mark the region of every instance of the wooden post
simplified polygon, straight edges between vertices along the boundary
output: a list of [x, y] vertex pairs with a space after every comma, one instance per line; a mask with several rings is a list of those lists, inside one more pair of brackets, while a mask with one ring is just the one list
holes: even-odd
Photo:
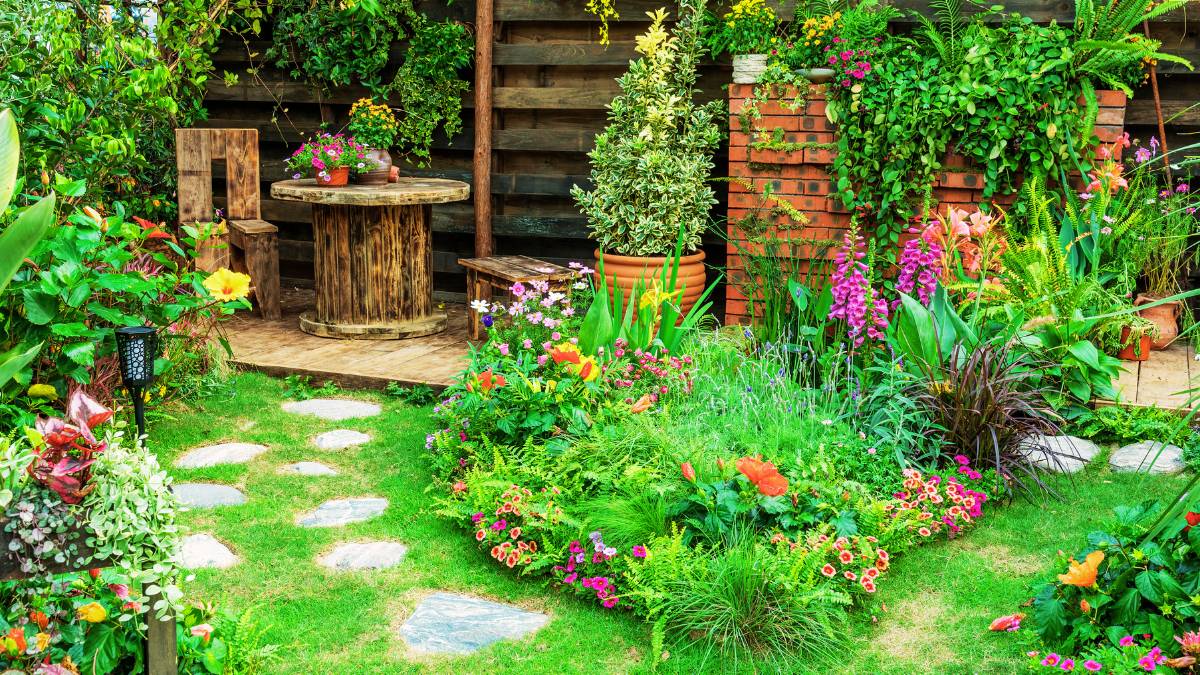
[[493, 0], [477, 0], [476, 7], [475, 117], [473, 179], [475, 231], [475, 242], [474, 253], [476, 257], [487, 257], [493, 255], [491, 178], [492, 164], [492, 132], [493, 120], [492, 95], [493, 66], [492, 55], [494, 38]]

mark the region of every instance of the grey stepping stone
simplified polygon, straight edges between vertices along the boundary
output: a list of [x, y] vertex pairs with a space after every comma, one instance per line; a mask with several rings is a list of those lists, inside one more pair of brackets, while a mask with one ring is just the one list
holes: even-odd
[[304, 527], [334, 527], [367, 520], [377, 516], [385, 510], [388, 504], [385, 498], [364, 497], [355, 498], [330, 500], [320, 505], [316, 510], [300, 516], [297, 520], [298, 525]]
[[175, 466], [181, 468], [198, 468], [214, 466], [219, 464], [244, 463], [267, 451], [267, 447], [262, 445], [236, 442], [230, 442], [193, 449], [181, 457], [175, 462]]
[[402, 562], [408, 551], [408, 547], [398, 542], [376, 541], [361, 543], [349, 543], [341, 544], [327, 554], [318, 558], [318, 563], [326, 567], [339, 570], [369, 570], [391, 568]]
[[246, 497], [242, 492], [232, 486], [209, 483], [180, 483], [173, 486], [173, 492], [180, 502], [186, 506], [196, 508], [210, 508], [214, 507], [240, 505], [246, 503]]
[[338, 475], [338, 472], [332, 468], [320, 462], [304, 461], [284, 466], [282, 470], [288, 473], [294, 473], [309, 476], [333, 476]]
[[542, 628], [550, 620], [547, 614], [526, 611], [511, 605], [497, 603], [469, 596], [443, 592], [439, 592], [426, 597], [399, 629], [400, 636], [413, 651], [436, 654], [467, 654], [502, 640], [524, 637]]
[[1127, 445], [1113, 452], [1110, 458], [1110, 466], [1115, 471], [1139, 471], [1157, 474], [1177, 473], [1185, 468], [1183, 460], [1183, 449], [1177, 446], [1153, 441], [1142, 441]]
[[226, 546], [210, 534], [201, 533], [187, 536], [182, 541], [180, 554], [181, 566], [187, 569], [214, 568], [230, 568], [238, 562], [237, 556]]
[[368, 402], [344, 399], [310, 399], [302, 401], [290, 401], [282, 404], [283, 410], [289, 413], [311, 415], [327, 420], [338, 421], [355, 418], [377, 416], [382, 410], [380, 405]]
[[1075, 473], [1081, 469], [1100, 452], [1099, 446], [1088, 440], [1068, 435], [1052, 436], [1038, 434], [1023, 444], [1023, 451], [1032, 464], [1046, 470], [1065, 473]]
[[314, 439], [315, 444], [320, 450], [335, 451], [367, 443], [372, 439], [368, 434], [354, 430], [340, 429], [320, 433]]

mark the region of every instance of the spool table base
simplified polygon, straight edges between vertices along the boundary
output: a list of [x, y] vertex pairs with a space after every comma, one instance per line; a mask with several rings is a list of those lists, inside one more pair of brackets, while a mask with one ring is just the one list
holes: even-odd
[[447, 325], [447, 315], [443, 312], [435, 312], [428, 316], [400, 322], [380, 324], [361, 324], [322, 322], [316, 318], [315, 312], [310, 311], [302, 314], [299, 323], [301, 330], [306, 333], [321, 337], [368, 340], [391, 340], [420, 337], [436, 334], [445, 330]]

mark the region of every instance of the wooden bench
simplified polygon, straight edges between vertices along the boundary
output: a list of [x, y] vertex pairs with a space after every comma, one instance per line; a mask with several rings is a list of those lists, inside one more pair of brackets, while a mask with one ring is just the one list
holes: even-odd
[[551, 263], [524, 256], [517, 255], [459, 259], [458, 264], [467, 269], [468, 337], [472, 340], [481, 340], [484, 334], [480, 316], [470, 304], [476, 300], [493, 301], [495, 292], [502, 289], [505, 298], [512, 300], [511, 286], [518, 282], [547, 281], [552, 290], [565, 291], [575, 275], [570, 269]]
[[181, 225], [211, 221], [214, 215], [212, 162], [225, 161], [226, 196], [225, 214], [228, 231], [222, 247], [207, 247], [197, 259], [197, 269], [211, 272], [222, 266], [251, 276], [254, 299], [262, 316], [267, 319], [281, 319], [278, 247], [278, 227], [260, 218], [260, 188], [258, 134], [257, 129], [176, 129], [179, 217]]

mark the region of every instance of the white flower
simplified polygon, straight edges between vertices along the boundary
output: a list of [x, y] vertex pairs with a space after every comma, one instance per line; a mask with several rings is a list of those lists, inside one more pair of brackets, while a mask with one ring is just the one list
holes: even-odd
[[821, 424], [826, 426], [830, 426], [833, 424], [833, 420], [829, 419], [821, 420]]
[[477, 299], [471, 302], [471, 307], [475, 312], [480, 313], [489, 313], [489, 305], [486, 301]]
[[583, 290], [587, 288], [588, 284], [582, 281], [578, 281], [573, 284], [573, 288], [577, 290]]

